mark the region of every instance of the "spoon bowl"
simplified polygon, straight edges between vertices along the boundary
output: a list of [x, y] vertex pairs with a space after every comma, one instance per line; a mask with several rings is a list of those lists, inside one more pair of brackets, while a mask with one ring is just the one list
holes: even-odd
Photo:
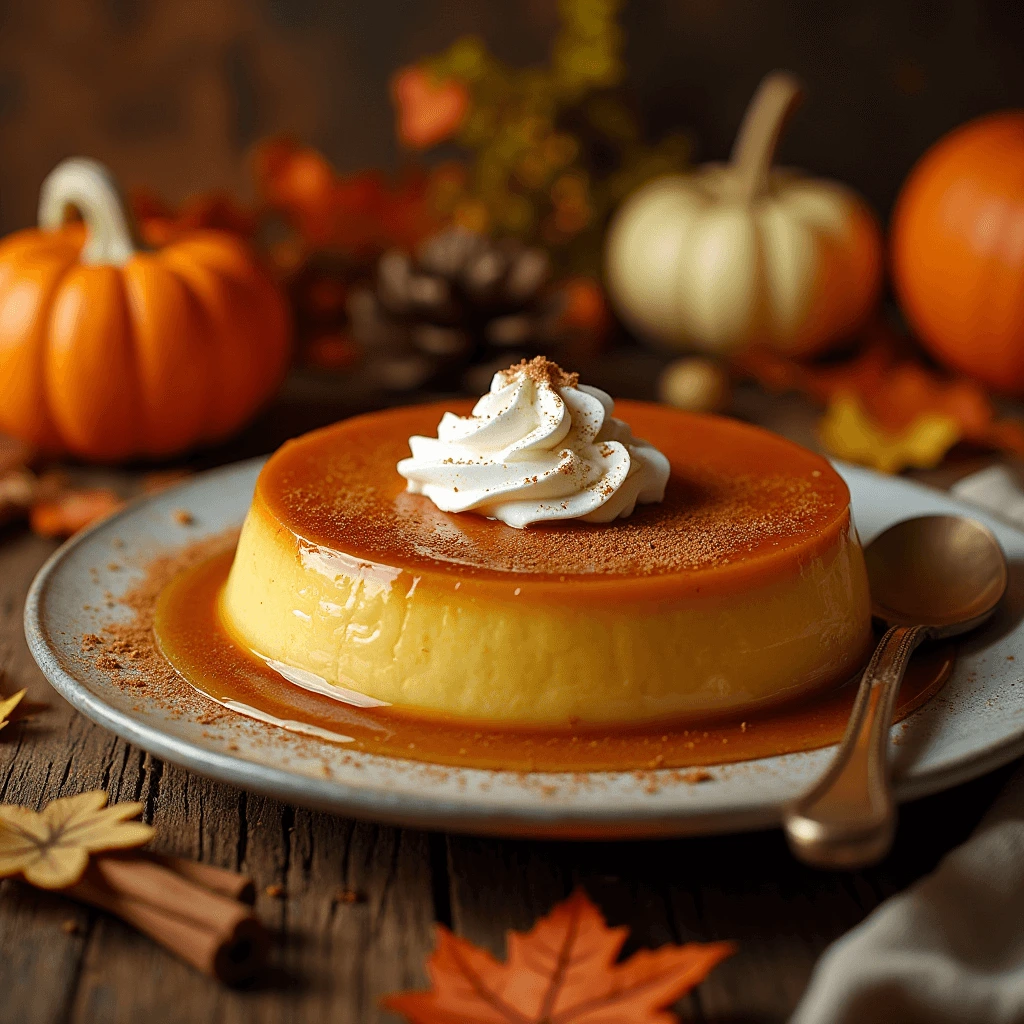
[[815, 866], [850, 869], [874, 864], [888, 852], [894, 836], [896, 813], [889, 777], [888, 742], [896, 696], [914, 649], [925, 640], [955, 636], [983, 624], [995, 611], [1008, 585], [1008, 569], [1003, 551], [990, 531], [975, 520], [953, 516], [926, 516], [900, 522], [876, 537], [865, 552], [874, 615], [889, 627], [864, 671], [844, 738], [829, 768], [813, 788], [784, 811], [784, 826], [791, 849], [798, 858]]
[[974, 520], [956, 516], [938, 515], [908, 519], [889, 528], [867, 546], [865, 553], [874, 616], [889, 625], [928, 626], [930, 638], [948, 637], [977, 627], [994, 612], [1008, 585], [1008, 570], [1004, 554], [992, 532]]

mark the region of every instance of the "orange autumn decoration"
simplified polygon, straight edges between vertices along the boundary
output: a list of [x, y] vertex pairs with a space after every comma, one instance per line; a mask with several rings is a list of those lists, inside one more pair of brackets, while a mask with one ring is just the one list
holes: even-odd
[[294, 226], [304, 247], [327, 249], [353, 255], [369, 254], [374, 256], [395, 245], [410, 249], [442, 223], [434, 208], [435, 192], [445, 192], [450, 177], [459, 172], [448, 164], [430, 169], [410, 168], [393, 182], [380, 172], [372, 170], [345, 176], [338, 174], [322, 154], [287, 137], [275, 137], [259, 143], [253, 153], [253, 169], [257, 194], [267, 209], [282, 214]]
[[117, 493], [105, 488], [78, 488], [59, 470], [48, 470], [38, 474], [32, 467], [33, 453], [24, 447], [19, 453], [13, 442], [0, 445], [0, 526], [27, 520], [34, 533], [45, 538], [64, 539], [121, 509], [125, 503]]
[[229, 193], [217, 190], [187, 198], [176, 210], [157, 194], [147, 189], [133, 189], [129, 197], [132, 211], [144, 243], [152, 248], [162, 246], [200, 229], [212, 229], [229, 232], [245, 239], [251, 239], [257, 229], [257, 218], [254, 211], [241, 206]]
[[397, 135], [403, 145], [416, 150], [426, 149], [452, 137], [462, 125], [469, 110], [470, 102], [469, 93], [464, 83], [456, 79], [439, 80], [423, 67], [411, 66], [401, 70], [392, 78], [391, 91], [398, 114]]
[[773, 392], [799, 391], [826, 408], [819, 430], [821, 440], [829, 454], [892, 473], [908, 467], [929, 468], [938, 464], [950, 448], [959, 442], [1020, 456], [1024, 455], [1024, 422], [999, 418], [991, 398], [977, 381], [945, 377], [915, 359], [905, 340], [878, 324], [866, 333], [864, 347], [855, 357], [839, 363], [815, 365], [794, 360], [764, 348], [749, 349], [733, 358], [733, 367]]
[[431, 992], [394, 994], [383, 1001], [386, 1008], [404, 1015], [411, 1024], [449, 1024], [454, 1021], [529, 1024], [574, 1024], [627, 1021], [631, 1024], [670, 1024], [676, 1018], [664, 1009], [702, 981], [715, 966], [735, 951], [729, 942], [695, 943], [640, 951], [621, 963], [616, 962], [629, 931], [626, 927], [608, 928], [596, 906], [579, 890], [526, 933], [509, 932], [507, 962], [499, 963], [488, 953], [438, 926], [438, 945], [427, 964], [432, 986]]
[[[283, 297], [236, 234], [211, 229], [185, 233], [160, 249], [148, 250], [136, 235], [128, 213], [107, 170], [95, 162], [76, 158], [61, 163], [42, 184], [38, 227], [8, 236], [0, 246], [0, 429], [47, 452], [67, 452], [93, 461], [165, 456], [226, 437], [244, 424], [277, 387], [286, 367], [290, 344], [289, 319]], [[64, 224], [68, 209], [78, 209], [83, 222]]]
[[1024, 110], [982, 117], [953, 131], [929, 150], [913, 170], [898, 199], [892, 226], [892, 267], [896, 291], [906, 317], [925, 346], [938, 359], [951, 368], [970, 374], [1001, 393], [1024, 394], [1024, 195]]
[[34, 533], [45, 538], [64, 539], [120, 510], [124, 505], [124, 501], [111, 491], [103, 488], [91, 488], [78, 490], [67, 488], [48, 498], [43, 498], [35, 503], [29, 511], [29, 524]]

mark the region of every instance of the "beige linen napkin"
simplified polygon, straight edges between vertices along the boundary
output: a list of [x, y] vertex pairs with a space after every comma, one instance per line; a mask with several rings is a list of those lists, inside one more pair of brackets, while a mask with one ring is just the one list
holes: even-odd
[[[1024, 764], [1020, 765], [970, 839], [943, 859], [938, 868], [906, 891], [884, 902], [862, 923], [829, 947], [817, 964], [808, 989], [790, 1024], [1024, 1024]], [[1024, 496], [1007, 470], [997, 466], [968, 477], [953, 488], [954, 494], [1024, 528]]]

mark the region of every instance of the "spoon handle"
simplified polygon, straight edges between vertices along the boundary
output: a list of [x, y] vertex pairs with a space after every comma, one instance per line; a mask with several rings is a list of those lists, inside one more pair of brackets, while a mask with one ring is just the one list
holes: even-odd
[[897, 694], [912, 653], [927, 635], [927, 626], [894, 626], [883, 635], [862, 677], [847, 729], [833, 762], [818, 783], [785, 811], [784, 826], [791, 850], [802, 861], [820, 867], [849, 869], [867, 866], [883, 858], [890, 848], [895, 830], [896, 813], [889, 782], [888, 739]]

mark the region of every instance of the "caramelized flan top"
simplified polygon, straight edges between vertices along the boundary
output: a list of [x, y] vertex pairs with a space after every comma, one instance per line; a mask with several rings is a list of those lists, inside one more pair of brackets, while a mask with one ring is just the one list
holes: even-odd
[[689, 414], [646, 403], [618, 401], [616, 413], [669, 458], [672, 470], [663, 503], [638, 507], [630, 517], [605, 524], [562, 521], [516, 529], [472, 513], [443, 513], [426, 497], [407, 493], [395, 464], [409, 453], [409, 436], [433, 433], [443, 412], [470, 413], [472, 401], [406, 407], [357, 417], [311, 433], [283, 446], [270, 460], [259, 478], [255, 503], [308, 547], [340, 552], [366, 566], [408, 571], [416, 576], [532, 584], [577, 582], [595, 586], [647, 581], [654, 597], [667, 584], [693, 592], [729, 581], [741, 587], [750, 577], [795, 571], [844, 537], [849, 525], [849, 492], [843, 480], [823, 458], [767, 431], [721, 417]]

